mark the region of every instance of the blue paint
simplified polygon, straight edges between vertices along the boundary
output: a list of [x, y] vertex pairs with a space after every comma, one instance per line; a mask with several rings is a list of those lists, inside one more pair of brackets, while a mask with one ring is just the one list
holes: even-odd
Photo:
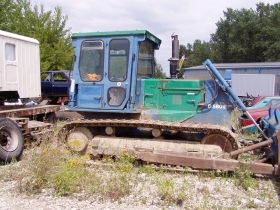
[[278, 109], [274, 110], [270, 109], [269, 115], [263, 118], [262, 122], [260, 123], [264, 124], [265, 132], [266, 135], [273, 140], [273, 144], [272, 142], [271, 146], [272, 147], [274, 152], [275, 158], [277, 161], [278, 147], [279, 139], [277, 139], [276, 133], [280, 131], [280, 126], [279, 121], [280, 117], [280, 113]]
[[208, 67], [215, 76], [217, 79], [221, 88], [227, 92], [232, 99], [232, 102], [237, 104], [242, 110], [243, 111], [247, 111], [247, 109], [245, 105], [244, 105], [240, 99], [233, 91], [230, 87], [229, 85], [224, 79], [208, 58], [207, 60], [203, 62], [203, 65]]
[[[218, 95], [216, 99], [210, 104], [204, 107], [204, 108], [201, 113], [200, 113], [193, 117], [189, 119], [186, 123], [202, 123], [217, 124], [225, 126], [231, 128], [230, 117], [231, 112], [233, 108], [233, 106], [228, 96], [222, 89], [218, 87]], [[214, 81], [210, 80], [206, 80], [205, 83], [205, 102], [209, 102], [214, 98], [215, 94], [215, 90]]]

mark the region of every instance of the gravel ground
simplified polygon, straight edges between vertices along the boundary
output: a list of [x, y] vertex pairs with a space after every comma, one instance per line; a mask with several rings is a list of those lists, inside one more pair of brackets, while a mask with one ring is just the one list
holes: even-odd
[[[272, 178], [254, 178], [254, 182], [257, 183], [257, 187], [245, 189], [235, 184], [234, 178], [226, 178], [214, 176], [202, 176], [202, 174], [165, 172], [157, 172], [152, 174], [141, 172], [136, 175], [136, 182], [131, 184], [133, 187], [128, 195], [122, 197], [116, 201], [108, 199], [104, 199], [100, 196], [96, 195], [89, 195], [83, 192], [66, 197], [56, 197], [53, 189], [44, 189], [41, 193], [34, 195], [28, 195], [19, 192], [18, 182], [12, 179], [6, 178], [1, 179], [0, 204], [0, 209], [4, 210], [35, 209], [69, 209], [76, 210], [81, 209], [85, 210], [90, 209], [247, 209], [251, 208], [260, 209], [280, 209], [278, 185], [279, 183]], [[174, 198], [174, 202], [166, 202], [162, 195], [162, 191], [158, 185], [159, 181], [162, 183], [173, 183], [171, 190], [166, 192]], [[111, 176], [108, 170], [104, 171], [100, 168], [88, 166], [102, 176]], [[0, 171], [1, 177], [6, 177], [2, 174], [7, 174], [11, 167], [7, 166], [1, 166]], [[21, 167], [20, 161], [15, 168]]]

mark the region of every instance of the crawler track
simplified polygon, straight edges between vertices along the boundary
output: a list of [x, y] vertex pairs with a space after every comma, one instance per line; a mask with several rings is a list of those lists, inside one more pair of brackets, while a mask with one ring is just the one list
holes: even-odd
[[[118, 156], [118, 150], [122, 150], [122, 148], [127, 148], [128, 155], [133, 155], [138, 160], [150, 163], [174, 166], [188, 167], [194, 170], [210, 170], [233, 171], [238, 167], [245, 164], [252, 173], [261, 174], [269, 174], [274, 175], [279, 174], [278, 167], [270, 164], [256, 162], [254, 163], [244, 163], [240, 162], [233, 157], [233, 159], [230, 158], [229, 153], [215, 154], [211, 152], [213, 155], [207, 153], [203, 156], [198, 156], [202, 153], [192, 153], [192, 150], [179, 150], [184, 147], [178, 144], [175, 150], [169, 150], [169, 146], [162, 150], [161, 147], [157, 147], [154, 141], [145, 139], [143, 144], [139, 144], [140, 139], [120, 138], [112, 136], [107, 138], [101, 137], [99, 132], [106, 129], [108, 127], [121, 128], [140, 128], [159, 129], [171, 131], [192, 132], [200, 132], [206, 134], [216, 134], [225, 136], [232, 144], [232, 149], [238, 151], [240, 143], [236, 135], [228, 128], [223, 126], [197, 123], [189, 123], [167, 122], [147, 120], [103, 119], [95, 119], [93, 120], [81, 120], [69, 122], [62, 127], [58, 134], [61, 140], [65, 140], [77, 131], [81, 131], [80, 127], [84, 128], [92, 133], [94, 138], [90, 141], [88, 148], [92, 151], [92, 155], [97, 158], [101, 155]], [[89, 136], [86, 131], [83, 136]], [[165, 141], [162, 141], [163, 144], [168, 142], [169, 140]], [[128, 144], [132, 141], [135, 141], [135, 143]], [[201, 148], [210, 147], [206, 145]], [[137, 146], [137, 141], [140, 146]], [[79, 151], [86, 151], [84, 149]], [[174, 140], [170, 140], [171, 143]], [[176, 140], [174, 142], [176, 145]], [[186, 140], [186, 145], [188, 144]]]
[[232, 145], [233, 150], [237, 150], [239, 147], [239, 143], [235, 134], [228, 128], [224, 126], [218, 125], [205, 124], [197, 123], [190, 123], [168, 122], [159, 121], [145, 120], [136, 120], [114, 119], [96, 119], [92, 120], [83, 120], [73, 121], [64, 125], [59, 132], [59, 136], [65, 136], [65, 139], [74, 127], [85, 127], [89, 128], [100, 127], [106, 127], [108, 126], [117, 128], [120, 127], [124, 127], [128, 128], [129, 127], [134, 128], [139, 127], [143, 128], [158, 129], [175, 131], [186, 132], [198, 132], [208, 134], [214, 133], [216, 134], [220, 134], [228, 138]]

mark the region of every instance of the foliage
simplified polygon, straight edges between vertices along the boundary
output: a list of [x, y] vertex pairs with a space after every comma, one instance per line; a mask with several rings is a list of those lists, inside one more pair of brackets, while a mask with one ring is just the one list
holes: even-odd
[[249, 170], [249, 166], [247, 162], [247, 164], [240, 163], [238, 167], [237, 167], [234, 175], [235, 179], [234, 178], [236, 186], [240, 186], [246, 190], [247, 190], [250, 188], [252, 188], [253, 189], [258, 187], [258, 183], [255, 178], [254, 180], [253, 173]]
[[12, 0], [0, 0], [0, 29], [5, 30], [7, 31], [9, 27], [9, 13], [6, 12], [12, 10]]
[[169, 201], [173, 199], [174, 195], [175, 185], [174, 181], [166, 180], [160, 180], [156, 183], [160, 194], [162, 198], [162, 200], [166, 200]]
[[[29, 164], [25, 167], [28, 172], [27, 171], [28, 174], [23, 173], [20, 180], [20, 187], [21, 191], [25, 191], [25, 192], [33, 194], [34, 193], [40, 193], [42, 189], [46, 188], [48, 185], [51, 175], [50, 171], [52, 171], [52, 169], [57, 167], [58, 162], [60, 155], [60, 153], [53, 147], [47, 147], [42, 149], [43, 150], [38, 153], [32, 153], [29, 158], [29, 160], [28, 161], [32, 164]], [[25, 181], [24, 180], [26, 176], [30, 177], [31, 178]]]
[[162, 64], [156, 63], [155, 68], [155, 76], [153, 77], [160, 79], [165, 79], [167, 77], [165, 73], [164, 74], [163, 69], [161, 65]]
[[59, 166], [60, 170], [56, 171], [55, 171], [53, 180], [54, 186], [55, 191], [58, 196], [62, 196], [66, 195], [70, 192], [73, 192], [77, 187], [81, 181], [82, 179], [87, 173], [84, 163], [83, 159], [81, 159], [76, 156], [74, 156], [67, 161], [65, 162], [61, 161]]
[[214, 60], [217, 62], [254, 62], [277, 61], [280, 59], [280, 38], [279, 36], [280, 30], [279, 26], [280, 22], [280, 2], [273, 5], [259, 3], [255, 5], [257, 10], [249, 9], [233, 10], [232, 8], [228, 8], [224, 13], [225, 18], [220, 20], [216, 23], [217, 27], [216, 32], [211, 35], [211, 45], [215, 55]]
[[273, 5], [261, 3], [257, 3], [256, 6], [256, 10], [243, 8], [239, 10], [233, 10], [232, 8], [228, 8], [224, 13], [224, 18], [221, 18], [216, 24], [217, 28], [215, 33], [211, 34], [211, 38], [209, 42], [199, 40], [195, 40], [193, 44], [187, 43], [187, 45], [180, 45], [180, 58], [184, 53], [187, 58], [182, 67], [187, 67], [201, 65], [203, 61], [208, 58], [217, 63], [221, 62], [226, 63], [249, 62], [271, 62], [280, 60], [280, 28], [278, 27], [280, 23], [280, 2]]
[[194, 40], [196, 41], [192, 45], [188, 43], [187, 46], [181, 45], [180, 46], [180, 52], [179, 50], [180, 59], [185, 54], [187, 59], [184, 62], [182, 68], [190, 67], [193, 66], [202, 65], [202, 62], [209, 58], [210, 59], [212, 60], [212, 54], [213, 54], [210, 43], [203, 41], [203, 42], [200, 40]]
[[65, 29], [66, 23], [68, 16], [63, 16], [61, 7], [57, 7], [52, 11], [45, 11], [42, 3], [39, 7], [36, 3], [33, 7], [29, 0], [17, 0], [13, 1], [5, 0], [1, 0], [0, 3], [1, 7], [0, 12], [0, 29], [10, 32], [34, 38], [38, 40], [40, 44], [40, 67], [41, 71], [54, 70], [60, 70], [69, 69], [74, 51], [72, 47], [70, 36], [70, 28]]
[[135, 157], [131, 155], [129, 155], [126, 149], [122, 149], [121, 154], [121, 156], [119, 158], [119, 166], [118, 166], [121, 173], [125, 174], [131, 172], [129, 171], [133, 170], [134, 165], [135, 161]]

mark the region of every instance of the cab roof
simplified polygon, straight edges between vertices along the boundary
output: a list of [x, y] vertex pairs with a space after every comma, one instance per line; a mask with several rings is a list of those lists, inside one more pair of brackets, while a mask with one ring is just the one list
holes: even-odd
[[74, 33], [72, 34], [72, 38], [79, 38], [94, 37], [111, 36], [117, 36], [140, 35], [144, 35], [150, 40], [158, 45], [162, 44], [161, 43], [161, 40], [151, 33], [149, 31], [145, 30], [131, 30], [129, 31], [117, 31], [99, 32], [88, 32]]

